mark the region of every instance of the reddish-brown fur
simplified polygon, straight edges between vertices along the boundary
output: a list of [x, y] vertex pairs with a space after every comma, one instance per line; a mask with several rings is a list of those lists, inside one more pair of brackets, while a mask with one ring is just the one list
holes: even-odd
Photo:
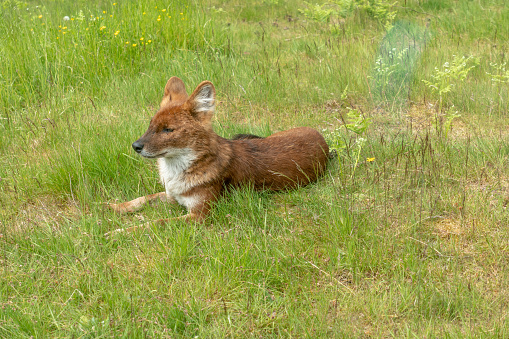
[[187, 220], [201, 221], [208, 215], [211, 205], [228, 186], [252, 185], [255, 189], [283, 190], [305, 185], [314, 181], [324, 172], [328, 158], [328, 146], [320, 133], [308, 127], [302, 127], [276, 133], [265, 138], [259, 138], [249, 135], [230, 140], [221, 137], [213, 132], [211, 120], [215, 106], [215, 89], [211, 82], [203, 81], [190, 96], [187, 95], [184, 84], [179, 78], [171, 77], [165, 88], [165, 93], [158, 112], [152, 119], [146, 133], [133, 144], [133, 148], [144, 157], [158, 158], [160, 173], [166, 191], [119, 204], [109, 204], [117, 212], [132, 212], [140, 209], [144, 204], [155, 201], [176, 201], [187, 207], [189, 213], [182, 217]]

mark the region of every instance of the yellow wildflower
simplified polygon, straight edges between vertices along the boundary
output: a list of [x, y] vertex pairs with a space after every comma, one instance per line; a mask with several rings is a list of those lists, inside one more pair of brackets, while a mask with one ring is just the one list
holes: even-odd
[[[100, 32], [101, 31], [107, 27], [105, 26], [101, 26], [100, 28]], [[65, 28], [65, 27], [64, 26], [64, 28]]]
[[42, 17], [42, 15], [39, 15], [38, 18], [41, 19]]
[[371, 157], [373, 158], [367, 158], [366, 161], [369, 162], [373, 162], [375, 159], [375, 157]]
[[132, 44], [132, 47], [136, 47], [138, 45], [136, 44]]
[[143, 41], [144, 39], [144, 37], [142, 37], [141, 36], [140, 41]]

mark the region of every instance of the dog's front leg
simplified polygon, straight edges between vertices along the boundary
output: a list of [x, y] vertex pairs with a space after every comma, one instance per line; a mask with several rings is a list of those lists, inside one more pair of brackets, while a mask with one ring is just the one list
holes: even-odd
[[173, 198], [168, 196], [164, 191], [159, 193], [153, 194], [137, 198], [133, 200], [127, 202], [116, 204], [111, 203], [107, 205], [116, 212], [124, 214], [125, 213], [132, 213], [140, 210], [147, 204], [153, 205], [159, 202], [176, 202]]
[[190, 209], [186, 215], [174, 218], [167, 218], [145, 223], [141, 225], [134, 226], [123, 229], [119, 229], [106, 233], [104, 237], [110, 237], [117, 234], [127, 232], [133, 232], [139, 229], [145, 229], [149, 228], [153, 225], [164, 225], [173, 222], [177, 220], [182, 220], [188, 222], [197, 222], [199, 223], [204, 221], [210, 212], [211, 204], [217, 199], [217, 195], [213, 194], [210, 194], [207, 196], [208, 200], [203, 200], [199, 203]]

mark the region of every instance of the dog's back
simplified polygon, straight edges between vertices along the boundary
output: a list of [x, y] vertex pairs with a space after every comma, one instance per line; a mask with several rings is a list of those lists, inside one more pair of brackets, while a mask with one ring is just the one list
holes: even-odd
[[231, 164], [225, 177], [232, 185], [237, 186], [246, 183], [252, 183], [255, 189], [263, 189], [278, 190], [294, 188], [298, 186], [302, 186], [314, 181], [322, 174], [325, 169], [328, 157], [328, 146], [320, 133], [313, 129], [306, 127], [302, 127], [276, 133], [265, 138], [242, 138], [232, 141], [232, 151]]

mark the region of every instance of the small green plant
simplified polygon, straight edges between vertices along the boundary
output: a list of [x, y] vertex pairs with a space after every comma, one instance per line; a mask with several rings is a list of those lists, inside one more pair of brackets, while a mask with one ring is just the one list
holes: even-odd
[[398, 12], [393, 9], [397, 3], [397, 1], [391, 3], [385, 0], [357, 0], [358, 6], [359, 8], [363, 9], [374, 18], [379, 21], [382, 26], [388, 31], [393, 27], [393, 23], [397, 13]]
[[335, 14], [340, 16], [344, 18], [348, 16], [356, 7], [357, 9], [357, 1], [355, 0], [335, 0], [331, 1], [331, 4], [335, 5]]
[[393, 26], [397, 11], [393, 10], [398, 1], [392, 2], [384, 0], [333, 0], [321, 5], [317, 4], [313, 5], [305, 2], [308, 8], [298, 10], [309, 19], [320, 22], [329, 22], [332, 16], [337, 16], [346, 17], [356, 9], [364, 10], [370, 16], [379, 22], [383, 26], [386, 31], [389, 31]]
[[[372, 123], [370, 118], [363, 117], [361, 113], [356, 110], [350, 110], [347, 114], [347, 119], [351, 121], [350, 123], [345, 123], [334, 130], [331, 135], [331, 148], [335, 149], [339, 153], [348, 147], [345, 135], [348, 135], [348, 131], [354, 132], [358, 136], [364, 135], [366, 131]], [[343, 128], [345, 130], [342, 132]]]
[[312, 4], [305, 2], [308, 8], [304, 9], [299, 9], [297, 10], [307, 18], [314, 21], [323, 22], [329, 22], [331, 16], [336, 13], [334, 9], [328, 8], [329, 4], [325, 4], [321, 5], [317, 4], [312, 5]]
[[216, 8], [216, 6], [213, 6], [210, 8], [212, 12], [217, 14], [218, 13], [225, 13], [224, 9], [222, 7]]
[[494, 69], [495, 73], [485, 72], [491, 77], [491, 81], [495, 84], [505, 83], [509, 83], [509, 69], [506, 69], [506, 63], [499, 64], [495, 63], [490, 63], [490, 66]]
[[[453, 56], [453, 61], [444, 63], [442, 70], [437, 67], [435, 69], [435, 74], [431, 75], [434, 81], [422, 80], [433, 92], [439, 94], [439, 107], [438, 111], [441, 112], [445, 96], [455, 88], [457, 81], [463, 81], [467, 76], [471, 69], [475, 67], [478, 62], [473, 56], [466, 57]], [[475, 64], [468, 66], [469, 61], [474, 61]]]
[[[342, 126], [345, 130], [345, 132], [351, 131], [358, 135], [363, 135], [372, 123], [370, 118], [365, 118], [358, 110], [349, 108], [349, 112], [347, 113], [347, 117], [348, 123], [344, 121], [344, 124], [335, 129], [332, 134], [332, 147], [338, 151], [340, 151], [346, 148], [347, 144], [344, 138], [341, 133]], [[348, 86], [346, 86], [341, 95], [341, 101], [345, 101], [347, 97]]]
[[[335, 149], [337, 153], [342, 153], [348, 146], [347, 137], [349, 131], [354, 133], [359, 137], [356, 139], [353, 157], [355, 160], [353, 169], [351, 174], [351, 178], [354, 175], [359, 161], [361, 152], [365, 144], [366, 140], [363, 136], [366, 132], [372, 122], [370, 118], [365, 118], [357, 109], [351, 109], [347, 114], [348, 123], [346, 122], [332, 132], [332, 137], [331, 148]], [[338, 156], [339, 162], [342, 159]], [[344, 127], [344, 133], [341, 132]], [[343, 92], [342, 98], [345, 93]]]
[[509, 69], [506, 69], [506, 64], [505, 62], [501, 64], [494, 63], [490, 63], [490, 65], [493, 70], [492, 72], [486, 72], [486, 74], [490, 76], [493, 85], [498, 94], [496, 99], [499, 113], [503, 110], [504, 97], [507, 101], [507, 96], [508, 90], [503, 88], [509, 84]]
[[[445, 127], [446, 122], [448, 124], [447, 128], [450, 129], [453, 118], [460, 116], [456, 113], [453, 114], [449, 109], [445, 115], [446, 117], [445, 122], [441, 119], [444, 106], [444, 102], [447, 95], [455, 88], [458, 81], [464, 81], [471, 69], [472, 69], [480, 62], [472, 56], [466, 57], [453, 56], [453, 60], [451, 63], [447, 62], [443, 65], [442, 69], [435, 67], [435, 73], [431, 76], [434, 81], [422, 80], [431, 90], [439, 96], [438, 107], [435, 123], [435, 125], [437, 132], [441, 130], [441, 127]], [[469, 65], [472, 61], [474, 63]]]
[[[456, 107], [453, 104], [445, 113], [443, 119], [436, 119], [434, 123], [435, 130], [440, 130], [443, 126], [443, 130], [445, 138], [447, 139], [449, 133], [452, 129], [452, 123], [454, 119], [461, 117], [461, 113], [460, 115], [457, 110], [453, 109]], [[442, 126], [439, 124], [442, 123]]]
[[348, 118], [351, 122], [344, 125], [346, 129], [351, 131], [357, 134], [358, 135], [363, 135], [372, 123], [370, 118], [365, 118], [358, 110], [354, 109], [355, 110], [351, 110], [347, 113]]

